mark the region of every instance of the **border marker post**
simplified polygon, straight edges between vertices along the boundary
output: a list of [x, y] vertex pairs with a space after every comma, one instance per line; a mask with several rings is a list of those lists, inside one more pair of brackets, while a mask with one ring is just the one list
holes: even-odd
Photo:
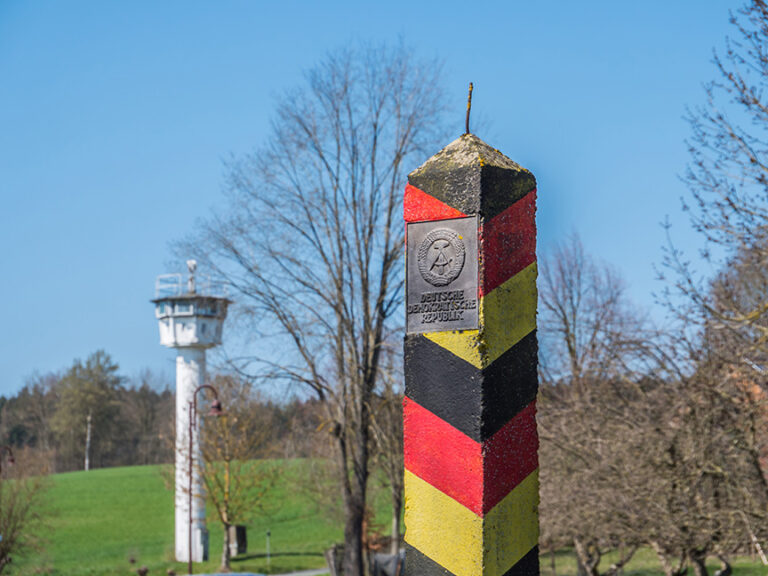
[[406, 576], [536, 576], [539, 572], [538, 545], [538, 442], [534, 406], [538, 387], [536, 321], [536, 182], [532, 174], [469, 132], [461, 136], [410, 174], [403, 201], [406, 226], [406, 319], [405, 360], [406, 396], [404, 400]]

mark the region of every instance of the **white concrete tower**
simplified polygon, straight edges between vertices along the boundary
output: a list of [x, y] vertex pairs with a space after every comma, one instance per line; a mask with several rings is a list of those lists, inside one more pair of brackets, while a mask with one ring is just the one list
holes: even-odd
[[[195, 277], [196, 261], [188, 260], [189, 275], [186, 286], [181, 274], [160, 275], [156, 280], [155, 311], [158, 320], [161, 345], [177, 349], [176, 370], [176, 435], [175, 458], [175, 557], [178, 562], [190, 561], [189, 539], [190, 445], [194, 463], [192, 467], [192, 540], [191, 561], [200, 562], [208, 559], [208, 538], [205, 519], [205, 492], [199, 468], [202, 464], [199, 439], [200, 425], [200, 410], [192, 433], [191, 444], [189, 434], [190, 408], [195, 390], [205, 382], [206, 349], [219, 345], [222, 338], [222, 327], [230, 301], [220, 293], [216, 294], [208, 281], [197, 286]], [[197, 403], [199, 408], [204, 393], [201, 393]]]

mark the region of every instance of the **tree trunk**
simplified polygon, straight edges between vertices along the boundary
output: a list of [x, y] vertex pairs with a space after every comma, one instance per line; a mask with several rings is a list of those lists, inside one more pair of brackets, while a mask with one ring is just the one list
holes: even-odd
[[706, 554], [698, 552], [689, 552], [688, 556], [694, 571], [694, 576], [708, 576], [708, 571], [706, 565]]
[[[354, 424], [354, 430], [351, 436], [352, 442], [348, 447], [351, 458], [352, 467], [346, 501], [345, 543], [344, 558], [344, 576], [366, 576], [368, 571], [366, 560], [367, 556], [363, 544], [365, 536], [364, 531], [364, 526], [367, 496], [367, 485], [369, 468], [370, 400], [373, 383], [366, 378], [358, 389], [359, 396], [354, 401], [357, 420]], [[345, 436], [345, 441], [349, 441], [349, 436]]]
[[223, 544], [221, 560], [220, 572], [230, 572], [230, 525], [226, 523], [223, 523], [224, 534], [223, 537]]
[[[367, 420], [365, 426], [356, 430], [354, 437], [354, 446], [349, 445], [347, 435], [342, 426], [337, 424], [337, 428], [335, 434], [337, 439], [336, 464], [342, 486], [343, 502], [345, 512], [344, 545], [342, 568], [343, 576], [365, 576], [363, 546], [368, 464], [368, 435]], [[348, 462], [351, 462], [351, 473], [348, 472]]]
[[718, 555], [718, 559], [720, 560], [721, 566], [720, 570], [716, 571], [715, 576], [731, 576], [732, 572], [732, 568], [726, 557], [722, 556], [723, 555]]
[[344, 548], [343, 571], [344, 576], [364, 576], [363, 547], [363, 525], [365, 505], [365, 499], [360, 493], [358, 487], [353, 487], [352, 493], [349, 496], [346, 508], [346, 515], [344, 534]]
[[603, 576], [617, 576], [623, 573], [623, 568], [632, 558], [638, 549], [638, 546], [632, 546], [627, 554], [622, 544], [620, 550], [620, 557], [618, 561], [610, 566]]
[[654, 550], [655, 551], [666, 576], [683, 576], [687, 571], [685, 564], [685, 554], [681, 554], [679, 562], [677, 566], [673, 566], [671, 560], [672, 557], [666, 553], [664, 549], [658, 541], [652, 541], [651, 545]]
[[601, 554], [597, 545], [593, 542], [584, 543], [581, 539], [575, 538], [573, 540], [578, 562], [578, 573], [587, 576], [599, 576], [598, 566], [600, 562]]
[[400, 521], [402, 506], [402, 492], [399, 490], [393, 490], [392, 497], [392, 512], [391, 537], [391, 542], [390, 553], [396, 555], [399, 553], [400, 533]]

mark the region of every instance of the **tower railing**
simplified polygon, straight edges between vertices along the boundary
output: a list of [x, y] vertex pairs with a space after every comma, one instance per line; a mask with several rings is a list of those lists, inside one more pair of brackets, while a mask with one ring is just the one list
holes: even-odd
[[211, 276], [206, 274], [195, 274], [193, 285], [195, 289], [192, 293], [189, 288], [191, 283], [188, 276], [178, 273], [160, 275], [156, 278], [155, 289], [155, 299], [169, 298], [185, 296], [193, 293], [200, 296], [207, 296], [219, 298], [228, 298], [228, 292], [227, 286], [221, 282], [213, 280]]

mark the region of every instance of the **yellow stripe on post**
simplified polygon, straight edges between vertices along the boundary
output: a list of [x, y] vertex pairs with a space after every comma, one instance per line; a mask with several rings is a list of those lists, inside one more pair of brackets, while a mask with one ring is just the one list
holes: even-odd
[[482, 576], [483, 540], [483, 518], [475, 514], [470, 510], [410, 472], [406, 469], [404, 477], [406, 542], [457, 576]]
[[423, 335], [479, 369], [487, 367], [518, 342], [536, 328], [537, 288], [536, 289], [537, 264], [534, 262], [481, 299], [479, 307], [481, 330], [467, 330], [463, 331], [427, 333]]
[[457, 576], [502, 576], [538, 543], [538, 471], [534, 471], [483, 518], [417, 476], [405, 470], [405, 506], [406, 542]]
[[484, 530], [484, 559], [486, 566], [485, 576], [502, 576], [534, 547], [538, 545], [539, 529], [538, 521], [539, 485], [538, 469], [532, 473], [486, 515]]
[[[484, 366], [483, 358], [481, 352], [481, 339], [479, 330], [465, 330], [454, 332], [441, 332], [425, 333], [424, 336], [477, 368], [481, 370]], [[480, 311], [482, 322], [482, 305]]]
[[482, 323], [486, 348], [485, 366], [489, 365], [536, 328], [537, 293], [536, 282], [538, 271], [536, 262], [534, 262], [491, 292], [483, 298], [481, 312], [483, 316]]

